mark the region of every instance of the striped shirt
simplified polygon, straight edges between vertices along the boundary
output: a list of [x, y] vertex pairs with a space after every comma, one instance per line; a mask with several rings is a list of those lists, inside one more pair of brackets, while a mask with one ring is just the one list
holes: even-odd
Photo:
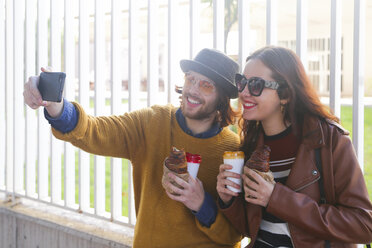
[[[271, 150], [270, 157], [270, 169], [272, 172], [277, 183], [285, 184], [292, 166], [295, 161], [297, 150], [300, 142], [293, 133], [290, 127], [281, 133], [273, 136], [264, 136], [264, 143], [269, 146]], [[264, 210], [256, 242], [255, 243], [254, 248], [269, 247], [293, 247], [289, 230], [288, 225], [286, 222], [268, 213]]]

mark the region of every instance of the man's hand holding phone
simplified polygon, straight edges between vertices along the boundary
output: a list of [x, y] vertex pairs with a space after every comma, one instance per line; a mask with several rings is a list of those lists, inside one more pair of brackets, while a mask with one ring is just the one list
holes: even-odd
[[33, 109], [38, 109], [41, 105], [45, 107], [49, 115], [53, 118], [59, 117], [62, 112], [63, 108], [63, 100], [62, 95], [64, 84], [65, 74], [63, 73], [52, 72], [49, 70], [44, 68], [40, 68], [42, 72], [40, 76], [31, 76], [24, 86], [24, 92], [23, 92], [25, 103]]

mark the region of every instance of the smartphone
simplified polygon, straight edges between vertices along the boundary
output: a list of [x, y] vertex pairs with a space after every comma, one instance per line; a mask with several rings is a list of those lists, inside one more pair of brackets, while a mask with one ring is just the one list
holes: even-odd
[[39, 80], [39, 83], [38, 88], [43, 100], [48, 101], [57, 102], [61, 102], [62, 98], [62, 94], [63, 92], [66, 75], [64, 72], [41, 72]]

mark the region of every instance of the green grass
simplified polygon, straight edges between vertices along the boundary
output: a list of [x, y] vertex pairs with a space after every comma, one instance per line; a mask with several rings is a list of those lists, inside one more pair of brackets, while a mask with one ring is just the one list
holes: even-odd
[[[123, 159], [122, 162], [122, 179], [123, 177], [122, 184], [122, 215], [127, 216], [128, 214], [128, 182], [128, 161]], [[105, 186], [106, 184], [105, 193], [106, 198], [105, 205], [105, 210], [109, 212], [111, 211], [110, 201], [111, 197], [111, 161], [110, 157], [105, 157]], [[90, 155], [90, 192], [90, 207], [94, 208], [94, 156]], [[78, 177], [76, 183], [76, 192], [78, 192]], [[78, 167], [75, 174], [78, 175]], [[75, 198], [77, 200], [79, 199]]]
[[[128, 216], [128, 160], [122, 158], [122, 216]], [[110, 202], [111, 196], [111, 161], [110, 157], [106, 157], [105, 160], [105, 197], [106, 195], [105, 204], [105, 210], [110, 213], [111, 210]], [[90, 207], [94, 208], [94, 155], [90, 155]], [[79, 203], [79, 163], [78, 156], [79, 152], [76, 150], [75, 157], [75, 203]], [[62, 180], [62, 199], [64, 199], [64, 180]], [[64, 170], [63, 155], [62, 157], [62, 176]]]
[[[372, 199], [372, 107], [365, 107], [364, 118], [365, 118], [364, 129], [364, 175], [368, 190], [370, 198]], [[128, 213], [128, 161], [124, 159], [122, 161], [122, 178], [123, 176], [122, 185], [122, 214], [127, 217]], [[110, 212], [110, 203], [111, 193], [110, 189], [111, 179], [111, 175], [110, 158], [106, 156], [106, 173], [105, 177], [106, 185], [106, 198], [105, 207], [106, 211]], [[352, 138], [352, 106], [343, 106], [341, 110], [341, 123], [346, 130], [350, 131]], [[90, 157], [90, 203], [91, 207], [94, 207], [94, 158], [92, 154]], [[79, 173], [78, 168], [78, 152], [76, 152], [75, 173], [75, 187], [76, 193], [75, 200], [78, 204], [78, 196], [79, 191], [78, 186], [78, 177]], [[62, 192], [64, 188], [63, 186], [64, 180], [62, 180]], [[63, 174], [63, 165], [62, 167], [62, 176]], [[63, 191], [62, 193], [62, 199], [63, 197]]]
[[[372, 198], [372, 107], [365, 107], [364, 112], [364, 169], [364, 176], [367, 186], [369, 194], [371, 200]], [[352, 106], [343, 106], [341, 110], [341, 123], [343, 127], [350, 131], [350, 135], [352, 138]]]
[[[89, 106], [93, 109], [94, 107], [94, 98], [90, 98]], [[110, 106], [111, 104], [111, 99], [107, 99], [106, 97], [105, 102], [105, 106]], [[128, 102], [128, 100], [126, 99], [122, 99], [121, 103], [123, 104], [127, 104]]]

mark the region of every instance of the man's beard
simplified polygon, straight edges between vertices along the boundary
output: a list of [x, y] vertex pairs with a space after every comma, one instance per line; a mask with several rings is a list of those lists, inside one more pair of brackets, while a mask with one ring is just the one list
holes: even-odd
[[202, 102], [203, 106], [196, 112], [191, 113], [187, 111], [186, 104], [187, 106], [187, 97], [186, 95], [182, 101], [181, 108], [182, 114], [186, 117], [190, 119], [197, 120], [201, 120], [208, 119], [212, 117], [213, 118], [216, 116], [217, 112], [216, 108], [217, 104], [217, 98], [215, 102], [211, 103], [210, 103], [206, 105], [204, 101]]

